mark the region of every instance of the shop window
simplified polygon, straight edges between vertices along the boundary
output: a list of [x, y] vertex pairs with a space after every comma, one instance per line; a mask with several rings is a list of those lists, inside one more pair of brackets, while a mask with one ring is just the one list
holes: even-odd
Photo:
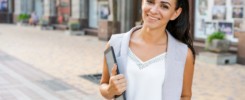
[[225, 33], [227, 39], [234, 43], [236, 43], [239, 41], [238, 40], [235, 33], [241, 31], [245, 31], [244, 12], [245, 1], [243, 0], [196, 0], [195, 8], [195, 29], [194, 33], [195, 39], [206, 39], [208, 35], [209, 35], [216, 31], [221, 31]]
[[8, 10], [8, 0], [0, 0], [0, 12], [7, 12]]
[[65, 2], [61, 2], [60, 5], [60, 7], [68, 7], [69, 5], [69, 3]]
[[99, 5], [99, 17], [100, 19], [104, 19], [107, 20], [109, 16], [110, 12], [109, 8], [109, 4], [108, 1], [100, 1], [98, 5]]

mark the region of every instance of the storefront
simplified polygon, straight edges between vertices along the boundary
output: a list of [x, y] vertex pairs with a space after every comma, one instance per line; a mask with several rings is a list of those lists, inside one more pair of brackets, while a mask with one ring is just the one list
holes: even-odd
[[98, 7], [97, 8], [98, 4], [98, 1], [96, 0], [89, 0], [89, 13], [88, 22], [89, 20], [88, 24], [89, 28], [98, 28], [98, 17], [99, 19], [98, 14], [97, 12], [99, 10], [97, 9]]
[[194, 37], [195, 41], [205, 41], [209, 35], [214, 33], [220, 31], [224, 33], [227, 40], [229, 40], [232, 44], [230, 48], [230, 52], [237, 53], [238, 58], [238, 62], [243, 63], [245, 64], [245, 48], [244, 43], [240, 42], [245, 40], [245, 16], [244, 18], [245, 10], [245, 1], [243, 0], [195, 0], [195, 11], [194, 32]]
[[14, 1], [12, 0], [0, 0], [0, 23], [12, 23], [13, 22], [13, 18], [14, 6]]
[[44, 11], [43, 13], [44, 13], [42, 18], [44, 19], [42, 20], [46, 20], [49, 24], [53, 24], [57, 23], [57, 10], [56, 5], [57, 7], [57, 1], [55, 0], [44, 0], [43, 3], [44, 10], [43, 8]]
[[57, 11], [58, 19], [57, 17], [58, 23], [59, 24], [67, 24], [71, 15], [71, 0], [57, 0]]
[[34, 11], [38, 17], [40, 19], [41, 19], [44, 13], [44, 1], [42, 0], [35, 0], [34, 3], [35, 1], [34, 6]]
[[0, 0], [0, 12], [8, 12], [8, 0]]
[[217, 31], [221, 31], [225, 33], [227, 39], [231, 41], [233, 44], [237, 44], [238, 41], [237, 32], [244, 31], [245, 27], [244, 10], [244, 0], [196, 0], [195, 7], [195, 25], [194, 36], [196, 40], [201, 39], [205, 40], [206, 39], [208, 35], [212, 34], [212, 33]]
[[34, 0], [20, 0], [21, 4], [21, 12], [19, 13], [25, 14], [29, 14], [29, 15], [34, 11], [34, 7], [33, 3], [34, 5]]
[[33, 0], [14, 0], [14, 18], [13, 19], [16, 24], [18, 22], [18, 18], [20, 14], [22, 14], [31, 15], [34, 11], [34, 5], [35, 1]]

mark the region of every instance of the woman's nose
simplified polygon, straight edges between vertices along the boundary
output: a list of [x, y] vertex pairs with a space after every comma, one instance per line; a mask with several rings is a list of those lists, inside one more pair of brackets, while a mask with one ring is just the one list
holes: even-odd
[[150, 11], [152, 14], [156, 14], [158, 11], [158, 7], [159, 6], [155, 5], [151, 7], [153, 8], [150, 9]]

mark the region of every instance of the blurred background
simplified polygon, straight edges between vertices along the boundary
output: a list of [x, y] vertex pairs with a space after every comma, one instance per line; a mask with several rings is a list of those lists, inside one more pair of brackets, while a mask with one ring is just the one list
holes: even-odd
[[[103, 100], [98, 88], [102, 70], [103, 52], [106, 44], [112, 34], [118, 34], [126, 32], [135, 26], [141, 24], [141, 4], [142, 0], [0, 0], [0, 100]], [[193, 93], [192, 100], [245, 100], [245, 43], [245, 0], [189, 0], [191, 30], [190, 32], [194, 39], [194, 46], [197, 52], [193, 84]]]

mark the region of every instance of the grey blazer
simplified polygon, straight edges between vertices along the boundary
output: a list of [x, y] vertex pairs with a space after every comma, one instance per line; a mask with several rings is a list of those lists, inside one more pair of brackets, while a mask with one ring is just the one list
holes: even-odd
[[[177, 40], [168, 32], [168, 42], [166, 58], [166, 65], [165, 78], [164, 83], [162, 87], [163, 92], [162, 97], [163, 95], [163, 100], [180, 100], [181, 95], [182, 91], [183, 79], [184, 69], [187, 55], [188, 49], [187, 45]], [[119, 72], [127, 77], [125, 73], [126, 68], [128, 51], [130, 38], [132, 32], [142, 27], [143, 26], [139, 26], [132, 28], [130, 31], [125, 33], [113, 35], [109, 41], [110, 46], [113, 46], [118, 65]], [[155, 91], [150, 91], [153, 92]]]

